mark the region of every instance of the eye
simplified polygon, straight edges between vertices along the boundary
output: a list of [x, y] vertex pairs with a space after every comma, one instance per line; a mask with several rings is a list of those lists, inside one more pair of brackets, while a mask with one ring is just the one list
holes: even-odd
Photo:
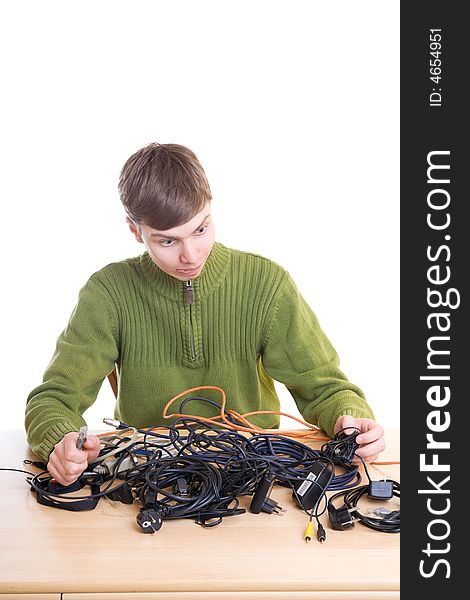
[[160, 244], [165, 247], [169, 247], [169, 246], [173, 245], [174, 241], [173, 239], [172, 239], [161, 240]]
[[203, 225], [197, 229], [196, 234], [200, 235], [205, 233], [207, 231], [208, 227], [207, 225]]

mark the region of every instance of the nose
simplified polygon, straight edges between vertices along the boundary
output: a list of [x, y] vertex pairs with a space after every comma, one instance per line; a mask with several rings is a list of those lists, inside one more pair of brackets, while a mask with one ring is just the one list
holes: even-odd
[[194, 241], [190, 240], [184, 240], [181, 252], [180, 259], [182, 263], [197, 266], [196, 264], [197, 252], [194, 243]]

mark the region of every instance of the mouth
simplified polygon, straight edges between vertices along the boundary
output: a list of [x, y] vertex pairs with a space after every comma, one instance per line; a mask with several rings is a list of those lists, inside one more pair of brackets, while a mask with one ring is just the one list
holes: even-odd
[[203, 265], [200, 265], [190, 269], [176, 269], [176, 271], [178, 274], [185, 275], [193, 275], [199, 271], [202, 266]]

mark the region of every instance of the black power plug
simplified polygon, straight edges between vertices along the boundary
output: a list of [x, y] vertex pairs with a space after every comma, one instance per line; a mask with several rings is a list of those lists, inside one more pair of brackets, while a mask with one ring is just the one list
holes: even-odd
[[343, 530], [348, 529], [354, 527], [354, 522], [351, 516], [350, 512], [348, 508], [344, 503], [342, 507], [337, 509], [329, 502], [328, 509], [329, 520], [332, 528], [336, 530]]
[[280, 507], [277, 502], [270, 498], [269, 497], [275, 481], [275, 476], [268, 471], [267, 471], [259, 482], [252, 499], [250, 506], [250, 511], [258, 515], [260, 512], [273, 513], [283, 515], [281, 514], [286, 511]]
[[278, 502], [274, 500], [271, 498], [267, 498], [263, 503], [261, 507], [261, 511], [264, 512], [269, 513], [269, 514], [273, 513], [277, 514], [281, 516], [285, 511], [286, 510], [279, 506]]
[[134, 496], [133, 495], [132, 490], [127, 482], [122, 485], [118, 486], [116, 490], [112, 490], [104, 495], [108, 498], [115, 501], [119, 501], [125, 504], [133, 504], [134, 500]]
[[136, 518], [138, 525], [142, 528], [144, 533], [149, 533], [153, 534], [161, 528], [163, 522], [162, 517], [160, 513], [153, 509], [146, 509], [140, 511]]

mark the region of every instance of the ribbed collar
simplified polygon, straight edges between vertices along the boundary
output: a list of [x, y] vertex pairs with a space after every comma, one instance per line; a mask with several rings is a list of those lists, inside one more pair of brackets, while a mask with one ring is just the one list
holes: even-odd
[[[210, 254], [201, 272], [193, 281], [193, 286], [195, 298], [203, 298], [222, 283], [228, 271], [231, 260], [231, 251], [220, 243], [215, 242], [213, 246]], [[154, 262], [146, 251], [140, 258], [140, 267], [144, 276], [149, 283], [154, 287], [156, 292], [172, 300], [180, 301], [185, 299], [186, 282], [177, 279], [162, 271]]]

